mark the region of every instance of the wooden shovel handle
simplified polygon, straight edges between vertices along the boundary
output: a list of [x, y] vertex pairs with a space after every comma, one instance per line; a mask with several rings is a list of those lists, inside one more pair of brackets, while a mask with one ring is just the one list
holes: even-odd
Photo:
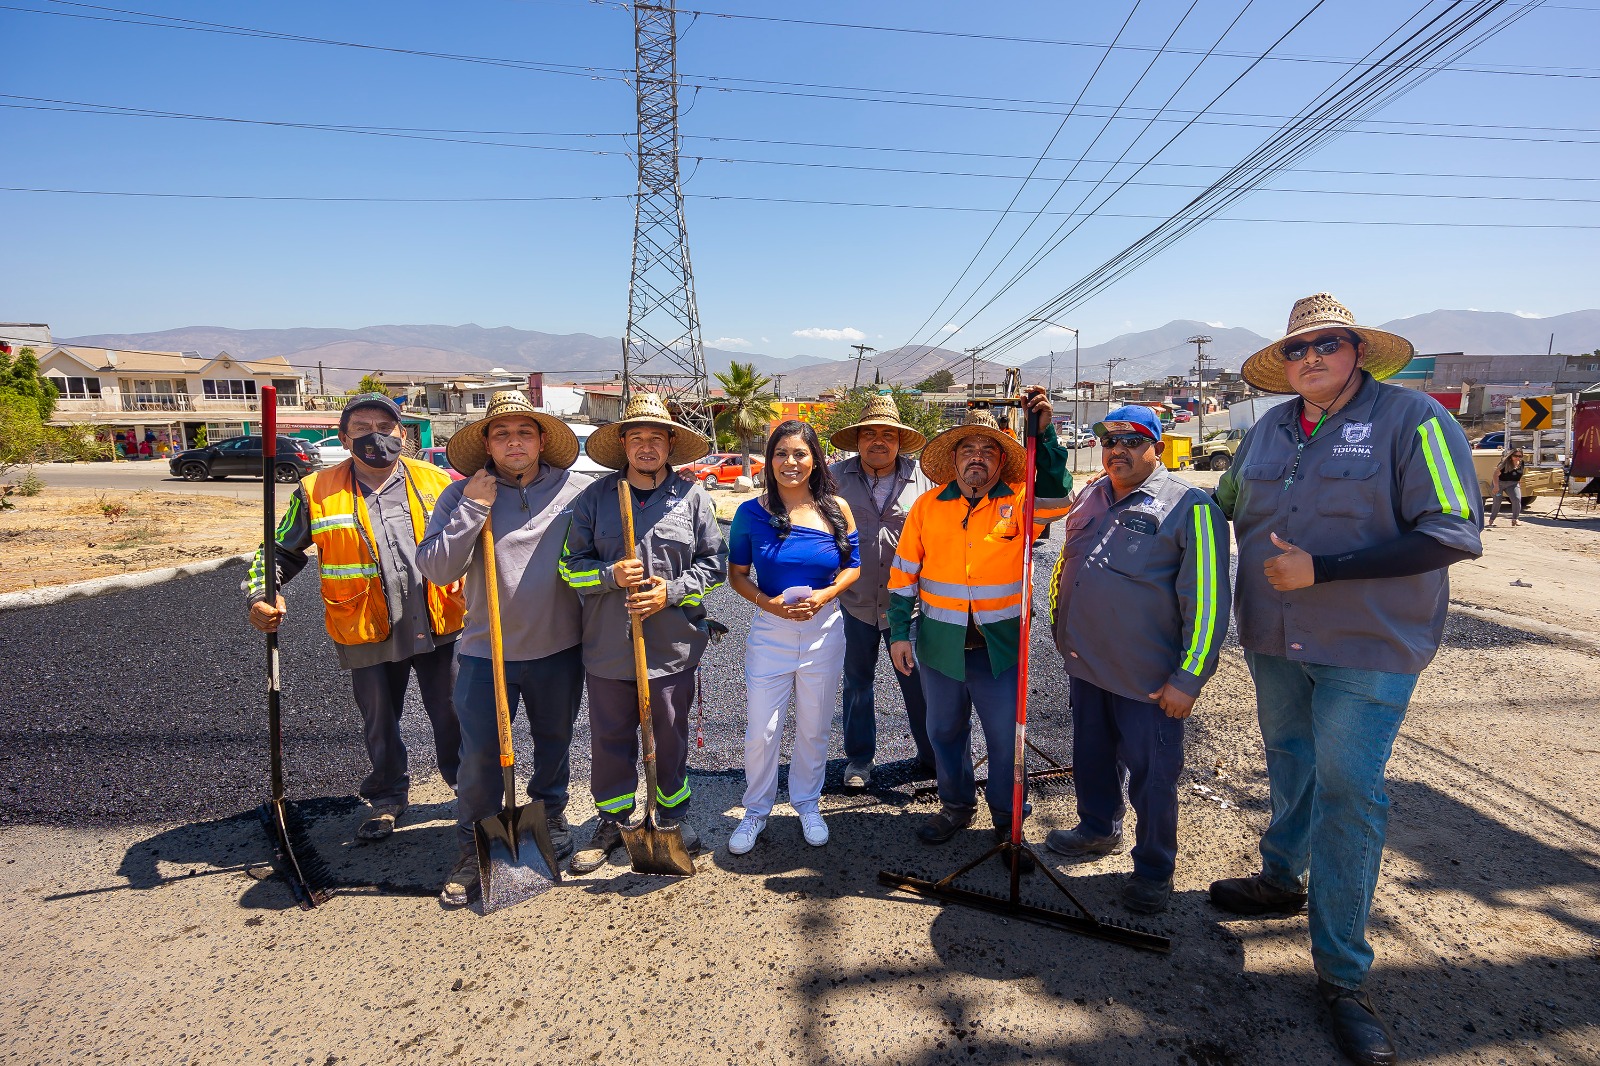
[[502, 623], [500, 614], [492, 514], [486, 517], [481, 536], [480, 550], [483, 562], [489, 624], [495, 705], [501, 767], [510, 767], [515, 765], [508, 696], [505, 678]]
[[[630, 617], [630, 623], [641, 728], [641, 747], [647, 773], [647, 785], [652, 791], [646, 802], [653, 802], [654, 776], [655, 747], [651, 725], [650, 695], [648, 685], [648, 669], [641, 619]], [[637, 559], [631, 490], [625, 476], [618, 481], [619, 500], [624, 533], [625, 551], [624, 560]]]

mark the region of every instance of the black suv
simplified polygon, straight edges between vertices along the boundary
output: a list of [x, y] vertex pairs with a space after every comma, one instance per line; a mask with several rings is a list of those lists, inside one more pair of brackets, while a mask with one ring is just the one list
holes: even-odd
[[[262, 436], [257, 435], [229, 438], [205, 447], [183, 451], [169, 458], [169, 469], [173, 475], [191, 481], [201, 481], [209, 478], [219, 480], [231, 475], [260, 476], [263, 468]], [[278, 436], [274, 479], [281, 483], [295, 483], [320, 465], [320, 456], [315, 443], [297, 438]]]

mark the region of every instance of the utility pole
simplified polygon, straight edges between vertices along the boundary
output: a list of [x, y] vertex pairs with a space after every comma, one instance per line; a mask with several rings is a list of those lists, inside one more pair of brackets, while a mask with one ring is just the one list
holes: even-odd
[[976, 394], [976, 377], [978, 358], [979, 353], [983, 350], [982, 347], [969, 348], [964, 350], [971, 358], [971, 380], [969, 386], [969, 397]]
[[877, 351], [873, 347], [861, 344], [850, 346], [858, 353], [855, 357], [856, 366], [854, 383], [852, 389], [859, 387], [859, 383], [861, 364], [866, 358], [868, 354]]
[[674, 0], [633, 3], [636, 51], [637, 189], [627, 328], [623, 340], [623, 404], [637, 388], [654, 386], [686, 426], [714, 439], [707, 372], [688, 244], [679, 169], [680, 140], [676, 56], [676, 12]]
[[782, 380], [786, 375], [782, 373], [775, 373], [772, 375], [774, 382], [774, 390], [780, 402], [783, 396], [782, 391]]
[[1204, 413], [1205, 409], [1204, 382], [1205, 373], [1210, 357], [1205, 354], [1202, 346], [1213, 341], [1210, 335], [1197, 335], [1189, 338], [1185, 342], [1195, 344], [1197, 352], [1195, 370], [1198, 390], [1197, 411], [1197, 429], [1196, 444], [1204, 442]]
[[318, 396], [327, 396], [324, 375], [323, 362], [320, 359], [318, 363], [318, 377], [319, 385]]
[[[1043, 323], [1062, 330], [1069, 330], [1074, 336], [1073, 419], [1074, 449], [1074, 472], [1078, 471], [1078, 456], [1079, 450], [1076, 446], [1076, 440], [1082, 429], [1081, 387], [1081, 341], [1078, 329], [1066, 326], [1046, 318], [1032, 318], [1028, 321]], [[1056, 353], [1051, 352], [1051, 379], [1053, 389], [1053, 373], [1054, 357]], [[1108, 365], [1108, 376], [1112, 366]]]

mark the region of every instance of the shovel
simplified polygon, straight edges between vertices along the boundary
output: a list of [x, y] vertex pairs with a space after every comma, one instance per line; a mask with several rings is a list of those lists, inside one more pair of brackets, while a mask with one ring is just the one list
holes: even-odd
[[486, 587], [499, 752], [505, 795], [503, 810], [475, 823], [474, 834], [479, 868], [482, 910], [485, 914], [525, 901], [546, 891], [561, 880], [541, 799], [518, 805], [510, 715], [504, 671], [504, 654], [492, 520], [485, 519], [480, 547]]
[[[644, 817], [635, 825], [623, 825], [621, 832], [634, 872], [650, 874], [688, 876], [695, 874], [695, 867], [683, 839], [681, 827], [662, 828], [655, 821], [657, 782], [655, 746], [652, 727], [647, 663], [641, 619], [633, 618], [630, 623], [641, 728], [641, 735], [646, 795]], [[625, 477], [619, 480], [619, 493], [627, 560], [636, 558], [633, 512], [630, 487]]]

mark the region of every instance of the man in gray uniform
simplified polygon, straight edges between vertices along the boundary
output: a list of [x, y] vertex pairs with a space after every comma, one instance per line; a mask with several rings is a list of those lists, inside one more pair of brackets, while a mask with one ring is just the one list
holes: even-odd
[[[847, 762], [843, 782], [846, 788], [869, 787], [876, 750], [874, 684], [880, 646], [887, 648], [889, 595], [887, 581], [905, 519], [917, 497], [933, 488], [911, 455], [927, 444], [924, 436], [901, 422], [894, 397], [879, 395], [870, 400], [858, 421], [832, 434], [829, 441], [835, 448], [858, 454], [830, 465], [830, 472], [857, 522], [861, 547], [861, 577], [838, 597], [844, 611], [846, 647], [842, 691], [842, 741]], [[926, 704], [917, 666], [908, 675], [892, 670], [903, 696], [916, 755], [917, 773], [921, 779], [934, 776], [934, 757], [926, 726]]]
[[[621, 844], [620, 826], [632, 816], [638, 784], [638, 696], [630, 626], [643, 626], [656, 753], [658, 821], [664, 827], [681, 825], [684, 841], [692, 853], [699, 839], [686, 818], [691, 792], [687, 777], [688, 723], [695, 687], [694, 673], [710, 637], [703, 596], [727, 580], [726, 554], [713, 503], [703, 486], [673, 473], [672, 467], [695, 461], [710, 451], [707, 439], [673, 421], [661, 399], [650, 392], [631, 397], [621, 421], [599, 427], [588, 439], [587, 454], [598, 463], [618, 471], [595, 481], [575, 500], [560, 563], [561, 576], [583, 599], [583, 651], [592, 747], [591, 786], [600, 817], [590, 842], [574, 856], [569, 868], [580, 875], [598, 869]], [[625, 476], [631, 489], [637, 558], [627, 561], [618, 485]]]
[[1260, 843], [1262, 870], [1256, 875], [1213, 882], [1210, 899], [1224, 910], [1243, 915], [1291, 915], [1310, 903], [1311, 952], [1338, 1046], [1353, 1062], [1379, 1064], [1395, 1062], [1395, 1047], [1363, 986], [1374, 956], [1364, 933], [1377, 880], [1387, 825], [1386, 766], [1420, 671], [1432, 660], [1441, 641], [1448, 603], [1448, 565], [1480, 555], [1481, 502], [1467, 438], [1451, 416], [1426, 393], [1381, 383], [1411, 360], [1412, 344], [1389, 332], [1356, 325], [1350, 312], [1325, 292], [1296, 302], [1285, 338], [1250, 356], [1241, 371], [1248, 382], [1268, 392], [1297, 394], [1253, 425], [1217, 489], [1217, 501], [1234, 522], [1239, 551], [1235, 600], [1241, 645], [1255, 682], [1271, 795], [1272, 819]]
[[1045, 842], [1053, 851], [1080, 859], [1121, 851], [1124, 782], [1137, 815], [1134, 873], [1121, 890], [1124, 906], [1143, 914], [1164, 911], [1171, 897], [1177, 847], [1178, 779], [1183, 767], [1184, 724], [1204, 683], [1215, 671], [1230, 608], [1228, 530], [1210, 495], [1167, 472], [1160, 460], [1160, 422], [1148, 407], [1128, 406], [1114, 410], [1094, 427], [1106, 476], [1085, 489], [1066, 519], [1065, 542], [1050, 584], [1052, 634], [1070, 676], [1074, 777], [1079, 822], [1072, 830], [1052, 830]]
[[460, 651], [456, 701], [461, 721], [462, 745], [457, 810], [458, 858], [440, 895], [444, 903], [467, 904], [479, 878], [473, 825], [503, 809], [504, 796], [500, 763], [487, 589], [480, 547], [485, 521], [492, 522], [508, 703], [512, 718], [523, 704], [535, 748], [527, 795], [543, 802], [552, 845], [560, 859], [572, 852], [571, 833], [565, 817], [570, 773], [569, 750], [582, 695], [581, 612], [578, 599], [557, 575], [561, 543], [572, 502], [592, 479], [568, 470], [578, 455], [577, 436], [559, 419], [535, 410], [519, 391], [495, 394], [483, 419], [465, 426], [450, 438], [446, 454], [453, 468], [471, 476], [450, 486], [441, 497], [417, 556], [425, 574], [438, 581], [465, 578], [468, 614]]
[[[409, 802], [408, 753], [399, 728], [410, 676], [416, 673], [419, 695], [432, 727], [438, 768], [446, 784], [456, 786], [460, 732], [452, 700], [454, 645], [459, 634], [464, 603], [458, 585], [431, 585], [416, 562], [418, 540], [448, 476], [434, 466], [401, 457], [404, 440], [400, 409], [388, 395], [369, 393], [351, 398], [342, 411], [338, 437], [352, 458], [309, 475], [296, 489], [274, 536], [280, 587], [308, 565], [308, 548], [317, 545], [327, 629], [333, 640], [341, 669], [349, 670], [372, 770], [358, 790], [372, 811], [357, 829], [357, 839], [372, 842], [388, 838]], [[286, 615], [284, 597], [265, 603], [264, 552], [258, 550], [245, 582], [251, 625], [263, 632], [276, 632]]]

